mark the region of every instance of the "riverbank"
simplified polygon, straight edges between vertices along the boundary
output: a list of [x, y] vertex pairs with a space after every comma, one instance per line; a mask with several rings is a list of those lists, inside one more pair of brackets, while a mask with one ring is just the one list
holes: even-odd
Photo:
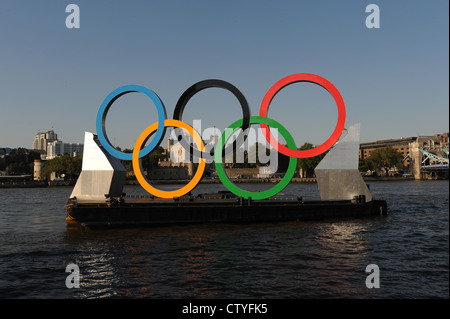
[[[0, 183], [0, 189], [5, 188], [36, 188], [45, 187], [68, 186], [74, 186], [76, 182], [74, 181], [60, 181], [44, 182], [26, 181], [20, 182], [14, 181], [16, 182], [4, 182]], [[240, 179], [230, 179], [234, 183], [277, 183], [281, 181], [281, 178], [266, 178], [262, 179], [254, 178], [242, 178]], [[414, 178], [412, 177], [393, 176], [395, 177], [363, 177], [364, 180], [368, 182], [385, 181], [403, 181], [414, 180]], [[152, 184], [156, 185], [171, 184], [187, 184], [190, 180], [153, 180]], [[316, 178], [293, 178], [290, 183], [316, 183]], [[199, 184], [220, 184], [221, 182], [219, 178], [205, 178]], [[137, 180], [126, 180], [125, 185], [138, 185]]]
[[[281, 180], [281, 178], [240, 178], [236, 179], [229, 179], [234, 183], [279, 183]], [[414, 177], [402, 177], [396, 176], [394, 177], [363, 177], [364, 180], [372, 182], [375, 181], [401, 181], [414, 180]], [[185, 184], [189, 182], [189, 180], [153, 180], [151, 184]], [[316, 178], [292, 178], [290, 183], [316, 183]], [[213, 184], [222, 183], [219, 178], [211, 178], [207, 179], [203, 179], [199, 184]], [[129, 185], [138, 184], [138, 181], [127, 181], [126, 183]]]
[[41, 188], [59, 186], [73, 186], [75, 185], [75, 181], [57, 181], [47, 182], [25, 181], [13, 181], [11, 182], [1, 182], [0, 185], [0, 189], [5, 188]]

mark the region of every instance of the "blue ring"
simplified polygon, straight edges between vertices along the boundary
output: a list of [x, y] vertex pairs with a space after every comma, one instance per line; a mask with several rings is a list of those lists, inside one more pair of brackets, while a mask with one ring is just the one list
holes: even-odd
[[139, 152], [139, 158], [141, 158], [149, 153], [159, 145], [165, 133], [165, 128], [164, 123], [166, 119], [166, 110], [162, 101], [153, 91], [145, 87], [137, 85], [127, 85], [119, 88], [110, 93], [105, 99], [101, 105], [97, 115], [96, 122], [97, 135], [101, 144], [106, 151], [113, 156], [119, 159], [126, 160], [132, 160], [133, 153], [124, 153], [115, 149], [111, 144], [106, 134], [105, 126], [106, 116], [111, 106], [119, 97], [128, 93], [135, 92], [143, 93], [151, 99], [157, 108], [158, 116], [158, 126], [155, 135], [150, 144]]

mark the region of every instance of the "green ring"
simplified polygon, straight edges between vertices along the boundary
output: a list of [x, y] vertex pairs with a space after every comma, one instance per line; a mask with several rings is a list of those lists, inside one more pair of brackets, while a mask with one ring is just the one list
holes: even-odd
[[[267, 190], [259, 192], [251, 192], [238, 188], [226, 175], [222, 160], [222, 151], [225, 144], [234, 131], [242, 126], [243, 119], [240, 119], [229, 126], [221, 136], [217, 144], [218, 149], [215, 152], [215, 165], [216, 171], [223, 185], [230, 191], [236, 195], [247, 199], [250, 197], [255, 200], [259, 200], [268, 198], [277, 194], [287, 186], [291, 180], [295, 172], [297, 162], [297, 158], [293, 157], [290, 157], [289, 164], [286, 174], [278, 184]], [[284, 138], [289, 149], [296, 149], [295, 141], [294, 140], [286, 128], [276, 121], [267, 117], [255, 116], [250, 116], [250, 124], [265, 124], [278, 130]]]

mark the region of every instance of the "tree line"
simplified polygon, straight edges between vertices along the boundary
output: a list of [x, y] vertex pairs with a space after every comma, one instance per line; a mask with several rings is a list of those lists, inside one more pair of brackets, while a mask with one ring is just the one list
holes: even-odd
[[[14, 148], [9, 154], [5, 156], [3, 160], [0, 159], [0, 170], [6, 170], [8, 175], [34, 175], [34, 160], [41, 159], [41, 154], [38, 152], [24, 148]], [[44, 170], [45, 175], [48, 179], [53, 171], [58, 176], [65, 175], [69, 179], [75, 179], [80, 174], [82, 166], [82, 156], [72, 157], [66, 153], [58, 157], [45, 161]]]
[[361, 172], [372, 171], [377, 171], [384, 170], [387, 175], [389, 169], [395, 167], [399, 169], [403, 169], [403, 155], [399, 152], [394, 149], [390, 146], [386, 147], [377, 149], [371, 152], [369, 156], [365, 159], [359, 161], [359, 169]]
[[16, 148], [11, 150], [11, 152], [2, 159], [0, 159], [0, 170], [5, 170], [10, 175], [28, 175], [33, 174], [34, 168], [34, 159], [40, 159], [40, 153], [23, 148]]
[[81, 172], [82, 168], [82, 156], [71, 157], [69, 154], [65, 153], [62, 155], [46, 161], [44, 165], [44, 172], [46, 177], [49, 178], [52, 173], [55, 173], [57, 177], [64, 177], [65, 180], [76, 180]]
[[[359, 171], [364, 172], [370, 170], [374, 171], [385, 170], [386, 173], [391, 167], [403, 168], [403, 158], [402, 154], [393, 149], [390, 145], [386, 147], [378, 149], [371, 152], [367, 158], [359, 161]], [[23, 148], [17, 148], [11, 150], [10, 154], [6, 155], [0, 163], [0, 170], [6, 170], [9, 175], [33, 174], [34, 170], [34, 159], [40, 159], [40, 153]], [[54, 172], [58, 176], [64, 175], [66, 179], [76, 179], [80, 173], [82, 168], [82, 156], [72, 157], [66, 153], [45, 162], [44, 171], [47, 178]], [[147, 170], [157, 166], [159, 161], [165, 158], [165, 150], [161, 145], [148, 155], [142, 158], [142, 167]], [[314, 157], [298, 159], [297, 166], [297, 170], [302, 169], [306, 172], [306, 176], [312, 175], [316, 167], [327, 153], [324, 153]], [[260, 163], [258, 157], [255, 163], [248, 163], [249, 153], [258, 152], [258, 148], [263, 146], [258, 143], [249, 149], [244, 155], [245, 163], [238, 163], [234, 161], [231, 167], [256, 167], [262, 165], [268, 165], [269, 163], [264, 164]], [[286, 171], [289, 157], [280, 154], [278, 158], [279, 163], [278, 167], [281, 172]], [[120, 160], [128, 172], [133, 170], [131, 161]], [[299, 150], [306, 150], [314, 148], [312, 143], [305, 143]], [[128, 153], [132, 153], [131, 149], [124, 149], [123, 152]], [[271, 151], [266, 147], [266, 155]], [[117, 149], [121, 150], [119, 146]]]

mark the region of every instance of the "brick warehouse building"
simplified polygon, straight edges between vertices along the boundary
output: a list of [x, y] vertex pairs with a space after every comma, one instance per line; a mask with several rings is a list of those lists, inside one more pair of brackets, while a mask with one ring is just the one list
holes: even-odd
[[[386, 147], [390, 146], [396, 151], [400, 152], [404, 159], [409, 153], [409, 144], [415, 141], [418, 137], [409, 137], [405, 138], [384, 140], [382, 140], [373, 142], [363, 143], [360, 144], [360, 148], [359, 159], [365, 159], [370, 156], [371, 152], [377, 149]], [[410, 165], [410, 158], [407, 158], [404, 163], [405, 167]]]
[[404, 159], [405, 157], [404, 166], [409, 166], [411, 163], [411, 157], [406, 158], [409, 154], [410, 147], [410, 143], [418, 141], [420, 145], [420, 147], [426, 150], [436, 150], [449, 149], [449, 133], [447, 132], [442, 134], [435, 134], [431, 136], [409, 137], [397, 139], [382, 140], [373, 142], [363, 143], [360, 144], [360, 148], [359, 159], [365, 159], [370, 156], [371, 152], [379, 148], [390, 146], [395, 150], [401, 153]]

